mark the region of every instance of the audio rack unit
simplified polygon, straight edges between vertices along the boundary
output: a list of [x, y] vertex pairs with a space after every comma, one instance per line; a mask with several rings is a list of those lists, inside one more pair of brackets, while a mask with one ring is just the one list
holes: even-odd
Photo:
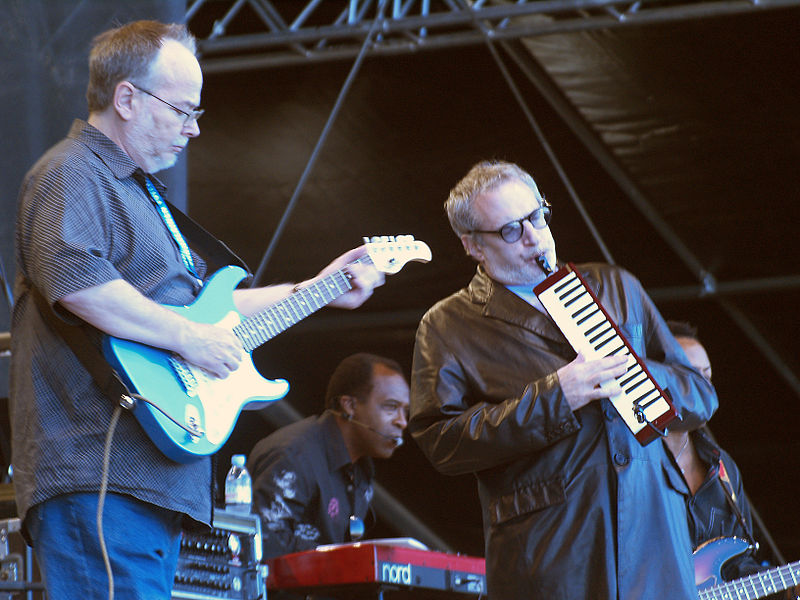
[[208, 532], [184, 531], [172, 595], [172, 600], [266, 600], [266, 566], [260, 564], [262, 556], [260, 519], [258, 515], [233, 513], [228, 511], [215, 510], [212, 529]]

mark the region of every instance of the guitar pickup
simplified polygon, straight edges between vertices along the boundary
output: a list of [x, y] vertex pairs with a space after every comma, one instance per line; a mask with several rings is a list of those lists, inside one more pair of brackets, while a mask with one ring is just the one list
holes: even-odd
[[182, 384], [187, 395], [193, 397], [197, 395], [198, 380], [190, 366], [178, 355], [173, 353], [168, 360], [174, 371], [178, 379]]

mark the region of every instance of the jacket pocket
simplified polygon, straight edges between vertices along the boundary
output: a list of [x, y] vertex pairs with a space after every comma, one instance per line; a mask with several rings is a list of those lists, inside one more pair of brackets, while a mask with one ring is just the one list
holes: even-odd
[[508, 494], [501, 495], [490, 504], [489, 509], [490, 522], [492, 526], [501, 524], [516, 517], [542, 509], [547, 507], [565, 502], [566, 498], [565, 486], [561, 478], [549, 480], [519, 487]]

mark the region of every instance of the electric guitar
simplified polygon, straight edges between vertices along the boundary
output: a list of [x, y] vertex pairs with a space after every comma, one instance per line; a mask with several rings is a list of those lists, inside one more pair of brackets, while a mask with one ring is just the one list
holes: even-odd
[[725, 538], [721, 537], [705, 542], [694, 552], [695, 582], [698, 589], [698, 600], [753, 600], [765, 597], [800, 585], [800, 561], [777, 567], [725, 583], [721, 576], [721, 569], [728, 560], [747, 551], [750, 545], [747, 541], [734, 537]]
[[[225, 378], [218, 378], [169, 351], [106, 335], [102, 344], [105, 357], [132, 393], [130, 397], [124, 398], [145, 431], [158, 448], [169, 458], [184, 463], [215, 453], [229, 437], [241, 411], [258, 409], [285, 396], [290, 386], [284, 379], [268, 380], [260, 375], [252, 361], [253, 350], [352, 289], [346, 266], [246, 319], [238, 312], [233, 304], [233, 291], [247, 273], [238, 266], [227, 266], [213, 274], [191, 305], [167, 307], [195, 322], [213, 324], [229, 328], [241, 341], [246, 351], [240, 366]], [[380, 271], [389, 274], [397, 273], [409, 261], [429, 262], [432, 253], [427, 245], [409, 235], [364, 238], [368, 254], [353, 263], [372, 264]]]

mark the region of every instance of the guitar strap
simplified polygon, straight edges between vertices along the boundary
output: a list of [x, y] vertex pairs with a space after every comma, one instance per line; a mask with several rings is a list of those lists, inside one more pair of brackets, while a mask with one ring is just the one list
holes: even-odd
[[757, 549], [758, 545], [753, 535], [752, 529], [747, 522], [737, 500], [735, 490], [734, 490], [721, 456], [719, 462], [719, 467], [718, 478], [728, 501], [730, 505], [747, 535], [752, 546]]
[[252, 278], [252, 273], [242, 259], [237, 255], [223, 242], [211, 234], [196, 222], [165, 199], [164, 200], [171, 212], [174, 219], [183, 234], [206, 260], [209, 266], [208, 272], [213, 272], [227, 265], [236, 265], [247, 271], [247, 276], [241, 283], [247, 285]]
[[[232, 264], [243, 268], [249, 276], [241, 283], [248, 284], [252, 278], [252, 274], [242, 259], [235, 254], [226, 244], [211, 234], [196, 222], [166, 199], [159, 195], [159, 197], [169, 209], [172, 217], [180, 232], [205, 259], [208, 264], [208, 271], [213, 272], [225, 266]], [[141, 171], [136, 171], [133, 176], [140, 184], [148, 197], [152, 199], [151, 193], [147, 186], [147, 179]]]
[[31, 287], [31, 292], [41, 315], [50, 327], [60, 335], [90, 374], [98, 387], [115, 405], [119, 405], [123, 397], [132, 397], [130, 391], [91, 340], [83, 327], [70, 324], [58, 316], [45, 298], [35, 287]]

